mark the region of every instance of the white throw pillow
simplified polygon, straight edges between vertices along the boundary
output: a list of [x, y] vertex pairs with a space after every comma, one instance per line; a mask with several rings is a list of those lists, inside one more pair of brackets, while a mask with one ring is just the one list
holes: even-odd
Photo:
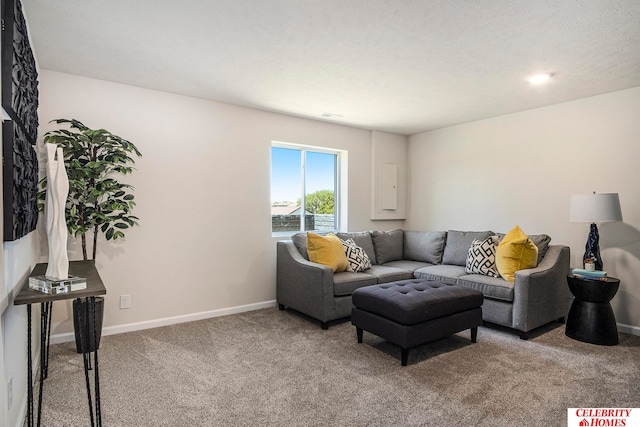
[[496, 247], [493, 235], [486, 239], [481, 241], [481, 240], [474, 239], [469, 249], [466, 261], [465, 271], [468, 273], [472, 273], [486, 275], [492, 277], [501, 277], [496, 266]]
[[372, 265], [370, 260], [364, 249], [356, 245], [355, 241], [352, 239], [345, 240], [341, 240], [344, 248], [346, 257], [348, 262], [347, 271], [352, 272], [360, 272], [365, 270], [371, 268]]

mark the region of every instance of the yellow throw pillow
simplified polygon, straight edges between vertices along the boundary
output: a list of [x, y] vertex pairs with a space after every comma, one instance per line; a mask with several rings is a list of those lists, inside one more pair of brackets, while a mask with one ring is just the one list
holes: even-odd
[[341, 240], [334, 234], [330, 233], [323, 237], [318, 234], [307, 232], [307, 248], [310, 261], [328, 266], [332, 268], [334, 272], [341, 272], [347, 270], [348, 262]]
[[538, 251], [537, 247], [520, 228], [521, 227], [517, 226], [506, 234], [496, 249], [496, 264], [498, 271], [503, 278], [510, 282], [515, 282], [515, 271], [536, 267], [537, 263], [537, 257]]

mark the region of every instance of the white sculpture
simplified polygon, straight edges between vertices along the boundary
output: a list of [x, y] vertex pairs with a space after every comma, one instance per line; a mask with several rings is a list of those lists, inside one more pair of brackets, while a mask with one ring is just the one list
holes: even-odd
[[54, 144], [46, 143], [47, 163], [46, 168], [47, 186], [45, 210], [46, 230], [48, 239], [49, 261], [45, 276], [53, 280], [68, 280], [69, 261], [67, 251], [68, 232], [65, 215], [65, 207], [69, 189], [69, 182], [64, 163], [63, 149]]

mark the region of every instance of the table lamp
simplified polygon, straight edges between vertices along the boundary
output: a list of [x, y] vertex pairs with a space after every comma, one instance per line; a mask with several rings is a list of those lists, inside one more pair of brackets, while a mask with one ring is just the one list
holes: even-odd
[[622, 216], [618, 193], [607, 193], [597, 194], [595, 193], [587, 195], [572, 195], [570, 209], [570, 222], [584, 222], [591, 223], [590, 229], [583, 257], [583, 262], [589, 259], [595, 260], [595, 270], [602, 270], [603, 266], [599, 248], [599, 236], [596, 222], [609, 222], [622, 221]]

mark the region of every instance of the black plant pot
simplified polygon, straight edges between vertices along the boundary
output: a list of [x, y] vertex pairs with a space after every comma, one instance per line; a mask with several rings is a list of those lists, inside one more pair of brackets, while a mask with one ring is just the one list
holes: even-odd
[[[98, 349], [100, 344], [101, 334], [103, 322], [104, 308], [104, 299], [101, 297], [95, 297], [95, 340], [94, 337], [94, 329], [93, 314], [91, 308], [90, 298], [80, 299], [74, 299], [73, 304], [74, 330], [75, 334], [76, 348], [78, 353], [87, 353], [92, 352]], [[88, 316], [89, 322], [86, 321]]]

